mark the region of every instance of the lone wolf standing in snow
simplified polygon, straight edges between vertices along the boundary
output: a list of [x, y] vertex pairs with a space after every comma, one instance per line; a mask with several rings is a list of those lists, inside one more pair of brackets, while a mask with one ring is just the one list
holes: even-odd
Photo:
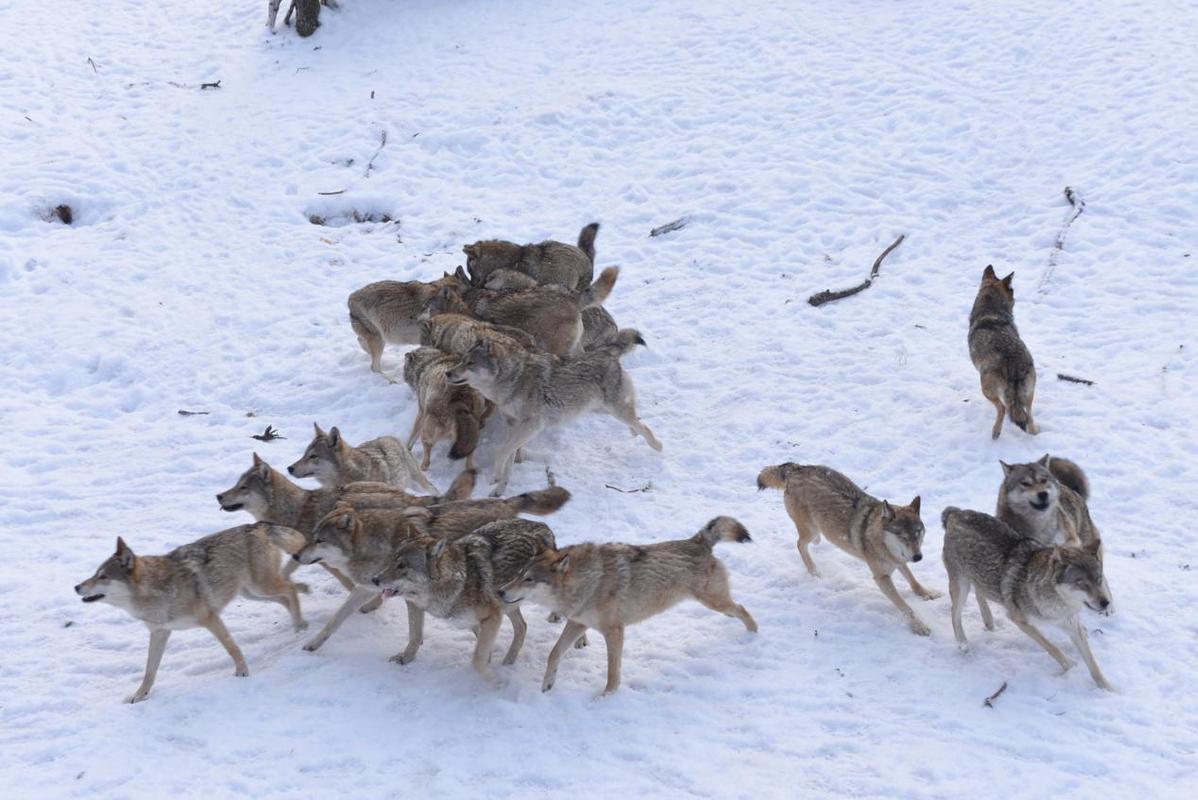
[[151, 634], [146, 668], [142, 683], [126, 702], [137, 703], [149, 695], [171, 631], [203, 626], [221, 642], [235, 663], [235, 676], [248, 676], [248, 668], [240, 650], [221, 620], [220, 611], [239, 593], [247, 599], [277, 602], [288, 609], [297, 632], [308, 626], [301, 614], [297, 592], [307, 587], [287, 580], [280, 571], [280, 548], [292, 550], [303, 546], [304, 536], [292, 529], [277, 525], [259, 524], [236, 527], [204, 537], [161, 556], [137, 556], [118, 536], [115, 553], [103, 562], [92, 577], [73, 587], [86, 604], [101, 601], [120, 607], [146, 624]]
[[798, 531], [798, 551], [809, 573], [818, 577], [818, 572], [808, 550], [810, 543], [819, 539], [821, 533], [842, 550], [866, 562], [875, 582], [883, 593], [907, 619], [912, 631], [919, 635], [928, 636], [930, 631], [898, 593], [890, 576], [897, 568], [916, 594], [926, 600], [936, 599], [940, 594], [922, 587], [907, 565], [908, 561], [918, 562], [922, 559], [921, 544], [925, 530], [919, 514], [921, 500], [918, 496], [907, 506], [893, 506], [866, 493], [844, 475], [826, 466], [785, 463], [763, 469], [758, 478], [758, 489], [772, 488], [783, 489], [785, 506]]
[[1014, 624], [1036, 642], [1067, 672], [1073, 663], [1032, 624], [1038, 619], [1063, 626], [1085, 661], [1095, 683], [1102, 689], [1111, 689], [1089, 647], [1086, 631], [1077, 616], [1083, 606], [1103, 614], [1110, 606], [1101, 563], [1098, 558], [1098, 540], [1082, 548], [1046, 546], [1021, 535], [1000, 520], [983, 513], [947, 507], [941, 516], [944, 529], [943, 558], [949, 578], [954, 633], [960, 648], [968, 648], [962, 622], [962, 608], [972, 589], [976, 589], [978, 606], [987, 631], [995, 628], [987, 600], [1001, 603]]
[[1001, 434], [1004, 415], [1009, 415], [1012, 422], [1028, 433], [1036, 434], [1040, 431], [1033, 419], [1031, 410], [1034, 397], [1036, 378], [1032, 356], [1020, 337], [1015, 325], [1013, 312], [1014, 298], [1012, 286], [1013, 272], [999, 280], [992, 266], [986, 266], [970, 317], [968, 343], [971, 360], [979, 372], [982, 392], [995, 407], [997, 413], [991, 436], [996, 440]]

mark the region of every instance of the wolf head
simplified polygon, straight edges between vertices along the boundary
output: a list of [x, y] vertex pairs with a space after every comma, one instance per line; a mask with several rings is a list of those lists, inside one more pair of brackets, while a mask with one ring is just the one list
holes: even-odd
[[893, 506], [886, 501], [882, 501], [883, 540], [889, 552], [896, 558], [903, 562], [911, 561], [916, 562], [922, 560], [921, 544], [926, 529], [920, 517], [921, 498], [917, 495], [908, 506]]
[[515, 604], [527, 599], [537, 604], [553, 607], [552, 596], [555, 588], [567, 578], [570, 570], [570, 553], [564, 550], [545, 549], [535, 557], [518, 577], [499, 589], [498, 593], [501, 600], [509, 604]]
[[513, 266], [519, 262], [523, 248], [515, 243], [499, 240], [484, 240], [462, 247], [467, 260], [466, 269], [473, 284], [481, 285], [493, 270]]
[[1053, 576], [1058, 594], [1077, 609], [1083, 605], [1094, 611], [1105, 614], [1110, 613], [1111, 601], [1108, 587], [1104, 578], [1102, 564], [1098, 557], [1100, 545], [1097, 541], [1083, 548], [1063, 547], [1053, 547]]
[[479, 390], [485, 395], [489, 394], [486, 389], [494, 385], [498, 372], [498, 364], [494, 350], [487, 340], [476, 345], [464, 354], [460, 362], [446, 371], [446, 381], [452, 385], [469, 385]]
[[344, 440], [336, 426], [326, 433], [314, 422], [315, 436], [299, 460], [287, 467], [287, 471], [296, 478], [314, 478], [323, 486], [335, 485], [339, 480], [341, 469], [347, 459], [349, 446]]
[[239, 477], [238, 481], [230, 489], [215, 495], [222, 510], [229, 512], [245, 510], [257, 519], [261, 519], [268, 514], [273, 495], [272, 468], [254, 452], [252, 466]]
[[1014, 271], [1003, 278], [999, 279], [992, 265], [988, 265], [984, 270], [978, 292], [977, 298], [978, 302], [985, 301], [988, 306], [1011, 310], [1014, 304], [1014, 294], [1012, 284]]
[[1056, 511], [1060, 493], [1060, 484], [1049, 468], [1050, 457], [1046, 455], [1037, 462], [1011, 465], [1000, 461], [1004, 474], [1001, 492], [1008, 508], [1020, 517], [1033, 519], [1043, 515], [1049, 515]]
[[115, 553], [102, 563], [92, 577], [75, 586], [74, 590], [86, 604], [101, 601], [123, 607], [131, 599], [133, 586], [136, 580], [137, 558], [121, 537], [117, 537]]
[[422, 536], [402, 544], [396, 551], [394, 559], [391, 564], [373, 578], [373, 584], [382, 589], [384, 596], [389, 597], [399, 594], [407, 594], [416, 593], [430, 582], [431, 568], [444, 551], [446, 544], [446, 539]]
[[345, 567], [353, 552], [353, 540], [360, 524], [352, 507], [340, 501], [316, 526], [308, 544], [293, 554], [292, 558], [302, 564], [324, 563], [337, 568]]

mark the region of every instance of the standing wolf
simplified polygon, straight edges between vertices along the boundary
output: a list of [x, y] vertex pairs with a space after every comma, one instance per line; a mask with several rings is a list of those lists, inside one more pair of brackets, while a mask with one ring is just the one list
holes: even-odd
[[483, 286], [492, 272], [501, 269], [515, 270], [531, 276], [541, 285], [554, 284], [578, 291], [586, 289], [592, 282], [595, 255], [594, 244], [600, 225], [596, 222], [586, 226], [580, 231], [577, 247], [554, 241], [523, 245], [501, 240], [480, 241], [463, 248], [471, 281], [476, 286]]
[[1066, 671], [1073, 665], [1033, 624], [1036, 620], [1055, 623], [1063, 627], [1086, 662], [1094, 682], [1102, 689], [1111, 689], [1090, 649], [1085, 628], [1077, 617], [1082, 606], [1103, 614], [1110, 606], [1096, 541], [1082, 548], [1047, 546], [1021, 535], [997, 518], [978, 512], [947, 507], [943, 513], [944, 538], [943, 557], [949, 579], [954, 634], [962, 651], [968, 647], [962, 623], [962, 608], [971, 590], [976, 589], [978, 605], [986, 630], [993, 630], [993, 620], [987, 600], [1001, 603], [1014, 624], [1036, 642]]
[[992, 266], [986, 266], [970, 317], [968, 343], [971, 360], [979, 372], [983, 394], [995, 407], [997, 413], [991, 436], [996, 440], [1001, 434], [1004, 415], [1009, 415], [1012, 422], [1028, 433], [1037, 434], [1039, 429], [1032, 417], [1036, 377], [1032, 356], [1020, 337], [1014, 319], [1013, 272], [999, 280]]
[[731, 517], [716, 517], [691, 538], [644, 545], [614, 543], [573, 545], [560, 550], [546, 549], [526, 569], [499, 592], [506, 603], [517, 603], [526, 598], [569, 620], [551, 652], [541, 688], [547, 692], [553, 687], [560, 658], [592, 626], [605, 637], [608, 667], [605, 695], [616, 691], [620, 684], [625, 627], [646, 620], [691, 597], [710, 609], [740, 620], [748, 631], [757, 633], [757, 624], [747, 610], [732, 599], [726, 566], [712, 554], [714, 545], [721, 541], [748, 542], [751, 538], [743, 525]]
[[866, 562], [876, 583], [883, 593], [907, 619], [912, 631], [919, 635], [929, 635], [930, 631], [898, 593], [890, 576], [897, 568], [916, 594], [927, 601], [940, 595], [925, 588], [917, 580], [907, 565], [908, 561], [918, 562], [922, 559], [921, 544], [925, 529], [920, 517], [920, 497], [916, 497], [908, 506], [893, 506], [866, 493], [844, 475], [826, 466], [785, 463], [763, 469], [758, 478], [758, 489], [772, 488], [783, 489], [785, 506], [798, 531], [798, 551], [809, 573], [818, 577], [818, 572], [808, 550], [810, 543], [819, 540], [821, 533], [842, 550]]
[[335, 425], [327, 434], [314, 422], [315, 435], [301, 458], [287, 468], [289, 473], [297, 478], [314, 477], [322, 487], [334, 487], [361, 481], [376, 482], [394, 485], [400, 488], [417, 487], [433, 495], [438, 493], [437, 488], [428, 480], [409, 449], [395, 437], [385, 436], [365, 442], [355, 447], [346, 442]]
[[236, 527], [210, 535], [177, 548], [163, 556], [137, 556], [118, 536], [115, 553], [101, 564], [92, 577], [73, 587], [86, 604], [101, 601], [117, 606], [146, 624], [151, 634], [145, 674], [140, 686], [126, 701], [132, 703], [144, 700], [150, 693], [171, 631], [203, 626], [218, 639], [235, 662], [235, 676], [248, 676], [248, 668], [242, 653], [221, 620], [220, 612], [238, 594], [248, 599], [277, 602], [288, 609], [297, 632], [308, 626], [301, 614], [297, 592], [307, 588], [286, 579], [280, 571], [280, 548], [290, 550], [301, 547], [304, 536], [284, 526], [257, 524]]
[[1051, 457], [1047, 453], [1037, 462], [1011, 465], [1000, 461], [1004, 476], [996, 506], [996, 516], [1020, 534], [1034, 539], [1043, 546], [1062, 544], [1078, 547], [1100, 544], [1100, 535], [1088, 512], [1089, 484], [1085, 474], [1078, 465], [1068, 459]]

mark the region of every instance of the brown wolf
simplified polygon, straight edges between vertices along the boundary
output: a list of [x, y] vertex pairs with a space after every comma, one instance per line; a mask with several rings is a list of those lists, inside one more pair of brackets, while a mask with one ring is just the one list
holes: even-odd
[[463, 251], [467, 257], [467, 268], [473, 285], [482, 286], [494, 270], [511, 269], [530, 275], [542, 285], [554, 284], [578, 291], [585, 289], [592, 281], [595, 254], [594, 241], [600, 226], [597, 222], [586, 226], [581, 230], [576, 247], [556, 241], [546, 241], [539, 244], [519, 245], [509, 241], [495, 240], [480, 241], [464, 247]]
[[[341, 435], [336, 425], [327, 433], [314, 423], [315, 435], [302, 457], [287, 468], [290, 474], [298, 478], [314, 477], [323, 487], [334, 487], [362, 481], [386, 483], [402, 488], [417, 487], [433, 495], [439, 494], [437, 488], [427, 479], [408, 447], [394, 437], [382, 437], [365, 442], [356, 447], [349, 444]], [[428, 466], [426, 459], [423, 468]]]
[[423, 447], [422, 469], [428, 469], [433, 446], [445, 438], [453, 441], [448, 455], [455, 460], [465, 458], [466, 469], [474, 469], [474, 454], [477, 447], [482, 427], [492, 407], [479, 393], [468, 386], [450, 385], [445, 378], [447, 370], [460, 361], [461, 357], [429, 347], [422, 347], [405, 354], [403, 375], [405, 381], [412, 389], [418, 404], [418, 411], [408, 442], [410, 448], [419, 436]]
[[1014, 295], [1012, 287], [1013, 272], [1000, 280], [991, 266], [986, 266], [970, 316], [968, 342], [971, 359], [980, 376], [982, 392], [995, 407], [997, 413], [991, 438], [1000, 437], [1004, 415], [1008, 415], [1014, 424], [1032, 435], [1039, 432], [1031, 411], [1035, 391], [1036, 377], [1032, 356], [1020, 337], [1014, 321]]
[[381, 358], [386, 344], [417, 344], [419, 340], [419, 316], [431, 298], [444, 286], [457, 286], [458, 280], [446, 272], [441, 280], [430, 282], [413, 281], [407, 282], [383, 281], [370, 284], [355, 291], [347, 298], [351, 324], [362, 348], [371, 356], [371, 371], [382, 373]]

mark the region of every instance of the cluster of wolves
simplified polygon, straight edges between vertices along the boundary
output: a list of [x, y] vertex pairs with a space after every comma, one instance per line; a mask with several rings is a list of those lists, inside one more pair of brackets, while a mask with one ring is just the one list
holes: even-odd
[[[365, 286], [348, 297], [351, 326], [379, 374], [386, 344], [419, 345], [404, 356], [403, 378], [417, 399], [417, 416], [407, 444], [388, 436], [351, 446], [336, 426], [326, 431], [316, 424], [313, 440], [286, 473], [319, 484], [307, 489], [257, 456], [231, 487], [215, 496], [224, 512], [247, 512], [256, 521], [207, 536], [160, 556], [139, 556], [119, 537], [114, 554], [74, 590], [87, 603], [102, 601], [120, 607], [147, 625], [151, 639], [144, 678], [128, 702], [147, 698], [172, 629], [205, 627], [221, 642], [234, 662], [236, 676], [249, 675], [244, 656], [219, 618], [234, 596], [284, 605], [297, 632], [307, 628], [298, 597], [309, 588], [291, 577], [300, 566], [318, 565], [345, 587], [346, 599], [303, 649], [315, 652], [356, 612], [369, 613], [393, 596], [406, 602], [409, 636], [391, 661], [411, 664], [423, 643], [426, 614], [474, 631], [473, 669], [492, 685], [491, 654], [505, 617], [513, 630], [503, 664], [516, 662], [528, 631], [521, 607], [531, 601], [565, 626], [548, 657], [541, 688], [552, 689], [560, 660], [570, 648], [585, 646], [588, 627], [604, 636], [608, 665], [604, 694], [619, 689], [625, 628], [691, 598], [757, 632], [756, 620], [732, 596], [726, 566], [712, 554], [717, 542], [750, 542], [746, 528], [733, 517], [718, 516], [687, 538], [647, 545], [590, 542], [560, 547], [550, 526], [522, 515], [545, 517], [560, 509], [572, 496], [551, 479], [545, 489], [504, 497], [513, 463], [536, 433], [590, 411], [606, 411], [659, 451], [662, 446], [636, 414], [634, 390], [619, 358], [644, 340], [635, 329], [620, 329], [603, 307], [620, 271], [611, 266], [594, 277], [596, 222], [582, 229], [577, 244], [483, 241], [464, 247], [467, 264], [435, 281], [383, 281]], [[1036, 462], [1003, 466], [995, 515], [949, 507], [941, 514], [954, 636], [965, 650], [962, 608], [973, 591], [986, 629], [994, 630], [991, 601], [1066, 670], [1073, 664], [1036, 626], [1049, 622], [1065, 629], [1099, 687], [1110, 688], [1089, 647], [1079, 611], [1113, 612], [1099, 533], [1088, 512], [1089, 482], [1080, 466], [1067, 459], [1046, 455]], [[874, 581], [919, 636], [931, 633], [893, 584], [897, 570], [917, 596], [930, 601], [941, 596], [919, 582], [908, 564], [921, 562], [924, 533], [919, 495], [904, 506], [871, 496], [831, 466], [784, 463], [761, 470], [757, 489], [780, 489], [798, 535], [797, 553], [810, 575], [819, 576], [809, 548], [823, 536], [867, 565]], [[970, 319], [969, 350], [986, 395], [999, 411], [992, 433], [998, 437], [1005, 415], [1030, 434], [1038, 431], [1030, 413], [1035, 380], [1031, 357], [1014, 327], [1011, 274], [1001, 280], [987, 266]], [[483, 427], [496, 425], [494, 487], [489, 498], [473, 498], [477, 477], [474, 460]], [[449, 458], [465, 460], [465, 468], [443, 493], [425, 475], [434, 445], [450, 439]], [[424, 446], [420, 463], [410, 449], [418, 438]]]

